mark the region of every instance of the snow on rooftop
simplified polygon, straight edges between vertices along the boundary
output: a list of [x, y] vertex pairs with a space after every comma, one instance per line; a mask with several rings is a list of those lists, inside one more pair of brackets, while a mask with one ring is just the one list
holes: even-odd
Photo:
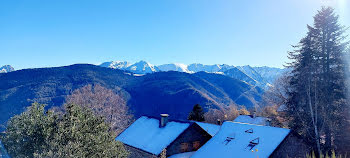
[[[230, 122], [228, 121], [223, 123], [218, 133], [196, 152], [192, 156], [191, 158], [216, 157], [225, 158], [238, 157], [247, 158], [251, 157], [268, 158], [289, 133], [291, 131], [288, 129], [280, 128], [268, 126], [264, 126], [242, 123], [234, 122]], [[259, 143], [255, 145], [249, 142]], [[246, 132], [247, 130], [253, 133]], [[259, 138], [258, 140], [255, 138]]]
[[197, 124], [209, 134], [212, 136], [213, 136], [219, 131], [220, 127], [219, 125], [207, 123], [200, 122], [196, 122]]
[[143, 116], [138, 119], [123, 132], [118, 136], [117, 135], [116, 140], [123, 142], [123, 143], [133, 147], [138, 148], [153, 154], [158, 155], [162, 152], [162, 150], [168, 146], [172, 142], [186, 129], [189, 127], [190, 123], [184, 123], [171, 121], [167, 123], [165, 127], [159, 128], [159, 120], [154, 118], [150, 118], [145, 116]]
[[233, 121], [233, 122], [237, 122], [246, 123], [260, 125], [269, 125], [269, 118], [263, 117], [257, 117], [253, 118], [253, 116], [249, 115], [240, 115], [234, 120]]
[[176, 154], [169, 157], [170, 158], [189, 158], [196, 152], [186, 152], [184, 153]]

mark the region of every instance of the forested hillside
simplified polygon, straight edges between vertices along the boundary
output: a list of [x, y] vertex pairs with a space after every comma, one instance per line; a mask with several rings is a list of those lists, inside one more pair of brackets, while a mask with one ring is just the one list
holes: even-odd
[[206, 111], [207, 107], [216, 108], [220, 108], [232, 104], [246, 105], [248, 108], [255, 105], [260, 100], [261, 90], [238, 80], [222, 75], [205, 73], [203, 72], [192, 74], [177, 72], [159, 72], [142, 76], [135, 76], [129, 72], [101, 67], [92, 65], [79, 64], [69, 66], [49, 68], [31, 69], [21, 70], [3, 74], [0, 74], [0, 111], [2, 114], [0, 117], [1, 124], [4, 124], [10, 117], [23, 111], [33, 102], [48, 104], [49, 107], [62, 105], [65, 101], [65, 97], [74, 90], [89, 84], [98, 84], [111, 89], [125, 98], [135, 116], [146, 115], [157, 115], [162, 112], [184, 120], [194, 104], [198, 103], [204, 106]]

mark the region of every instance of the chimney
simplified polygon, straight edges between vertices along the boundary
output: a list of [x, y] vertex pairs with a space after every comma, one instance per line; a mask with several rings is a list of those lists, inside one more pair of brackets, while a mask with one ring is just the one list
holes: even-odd
[[160, 128], [165, 127], [168, 122], [168, 119], [169, 115], [167, 114], [161, 114], [160, 127]]
[[217, 119], [217, 125], [221, 125], [222, 124], [220, 119]]
[[256, 118], [256, 109], [254, 109], [253, 114], [253, 118]]
[[268, 118], [266, 121], [266, 126], [271, 126], [271, 119]]

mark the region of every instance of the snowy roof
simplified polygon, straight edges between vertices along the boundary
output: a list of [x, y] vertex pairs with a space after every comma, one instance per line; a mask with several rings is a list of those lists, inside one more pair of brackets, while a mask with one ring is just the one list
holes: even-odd
[[207, 123], [200, 122], [196, 122], [199, 126], [209, 134], [212, 136], [213, 136], [219, 131], [220, 127], [219, 125]]
[[280, 128], [268, 126], [264, 126], [242, 123], [226, 121], [221, 127], [219, 132], [203, 146], [195, 153], [193, 154], [191, 158], [216, 157], [224, 158], [233, 157], [253, 157], [266, 158], [270, 156], [273, 152], [290, 132], [289, 129]]
[[268, 121], [271, 119], [264, 117], [255, 117], [255, 118], [251, 115], [240, 115], [234, 120], [233, 121], [233, 122], [237, 122], [246, 123], [260, 125], [269, 125]]
[[169, 158], [189, 158], [196, 152], [184, 152], [186, 153], [181, 153], [170, 156]]
[[116, 140], [120, 141], [128, 145], [148, 152], [157, 155], [159, 155], [162, 151], [165, 148], [179, 136], [183, 131], [189, 127], [191, 123], [170, 121], [167, 123], [165, 127], [159, 128], [159, 120], [155, 118], [145, 117], [147, 116], [143, 116], [138, 119], [118, 136], [117, 135]]

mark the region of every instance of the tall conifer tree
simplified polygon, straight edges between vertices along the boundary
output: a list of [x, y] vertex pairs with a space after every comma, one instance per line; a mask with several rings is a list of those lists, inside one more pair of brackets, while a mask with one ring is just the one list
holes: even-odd
[[348, 104], [346, 101], [346, 93], [345, 74], [349, 71], [345, 64], [345, 53], [347, 45], [344, 27], [339, 24], [337, 16], [332, 8], [323, 7], [314, 17], [314, 26], [308, 26], [308, 33], [299, 43], [299, 45], [295, 46], [296, 50], [289, 53], [289, 57], [294, 61], [289, 66], [293, 68], [290, 78], [290, 87], [291, 91], [288, 98], [287, 105], [287, 115], [290, 122], [290, 127], [294, 129], [308, 140], [313, 143], [318, 152], [325, 151], [327, 152], [333, 149], [340, 150], [343, 143], [342, 135], [344, 135], [344, 130], [348, 124], [346, 117], [346, 111]]

